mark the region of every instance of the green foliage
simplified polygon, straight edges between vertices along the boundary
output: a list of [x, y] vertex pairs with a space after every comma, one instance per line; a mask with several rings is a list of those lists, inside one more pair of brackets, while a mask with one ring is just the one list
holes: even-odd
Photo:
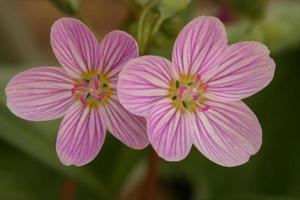
[[232, 0], [228, 1], [232, 8], [235, 13], [239, 16], [246, 17], [250, 19], [257, 20], [263, 18], [265, 10], [267, 4], [267, 0]]
[[272, 53], [278, 53], [286, 50], [286, 49], [298, 47], [300, 43], [300, 35], [298, 34], [300, 31], [300, 2], [291, 2], [289, 3], [274, 3], [270, 5], [266, 11], [266, 15], [264, 19], [255, 22], [247, 20], [242, 20], [232, 24], [227, 27], [229, 39], [229, 43], [246, 40], [253, 40], [260, 41], [264, 43], [271, 49]]
[[168, 18], [173, 16], [180, 11], [186, 8], [190, 2], [190, 0], [160, 0], [158, 7], [159, 10], [161, 15], [165, 18]]
[[70, 15], [76, 15], [78, 13], [80, 6], [80, 0], [50, 0], [53, 4], [57, 6], [57, 8], [58, 8], [64, 13]]

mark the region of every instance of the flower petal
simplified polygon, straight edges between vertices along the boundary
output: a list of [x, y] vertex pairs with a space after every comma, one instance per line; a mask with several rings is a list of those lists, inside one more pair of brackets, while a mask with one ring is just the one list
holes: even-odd
[[221, 55], [225, 52], [227, 45], [227, 39], [226, 32], [224, 26], [220, 21], [220, 20], [214, 17], [201, 16], [196, 18], [186, 25], [182, 30], [176, 39], [174, 47], [172, 56], [172, 60], [177, 76], [190, 74], [192, 75], [196, 73], [202, 74], [210, 70], [217, 65], [220, 61]]
[[163, 99], [158, 102], [153, 107], [147, 120], [147, 131], [149, 140], [153, 147], [160, 157], [166, 160], [171, 161], [178, 161], [184, 159], [188, 154], [191, 148], [192, 144], [192, 139], [194, 120], [192, 115], [188, 112], [181, 112], [177, 110], [167, 99]]
[[260, 148], [262, 141], [262, 132], [261, 127], [254, 113], [249, 108], [249, 107], [242, 102], [220, 103], [214, 102], [210, 102], [210, 109], [205, 112], [199, 112], [195, 113], [195, 127], [194, 144], [206, 157], [217, 164], [230, 167], [240, 165], [245, 163], [249, 160], [250, 156], [255, 154]]
[[128, 112], [119, 102], [116, 94], [113, 94], [110, 99], [108, 104], [103, 107], [102, 110], [103, 111], [107, 128], [115, 137], [128, 146], [134, 149], [142, 149], [146, 147], [149, 143], [146, 133], [146, 122], [144, 118], [134, 115]]
[[8, 83], [6, 87], [7, 105], [12, 112], [16, 115], [24, 119], [35, 121], [39, 121], [48, 120], [54, 119], [62, 117], [67, 109], [71, 104], [73, 102], [73, 98], [71, 96], [71, 90], [72, 86], [71, 79], [67, 77], [65, 72], [62, 68], [54, 67], [37, 67], [29, 69], [14, 76]]
[[167, 96], [168, 92], [172, 79], [171, 64], [168, 60], [161, 57], [155, 56], [144, 56], [139, 58], [134, 59], [127, 63], [122, 70], [119, 76], [118, 87], [118, 93], [120, 100], [121, 104], [128, 110], [133, 113], [137, 115], [143, 116], [147, 116], [152, 106], [159, 100]]
[[134, 38], [130, 35], [123, 31], [120, 31], [116, 30], [109, 33], [105, 36], [101, 42], [100, 47], [101, 61], [101, 65], [103, 68], [103, 72], [108, 75], [109, 78], [112, 79], [111, 76], [116, 81], [117, 77], [116, 77], [122, 68], [125, 63], [131, 59], [138, 57], [138, 48], [137, 43]]
[[99, 46], [97, 40], [93, 34], [88, 27], [78, 20], [70, 18], [63, 18], [56, 21], [52, 26], [50, 36], [51, 34], [51, 45], [55, 55], [60, 63], [64, 68], [68, 74], [75, 78], [78, 78], [80, 74], [90, 71], [95, 70], [99, 65], [100, 58], [99, 51]]
[[221, 101], [234, 101], [242, 99], [251, 96], [265, 87], [270, 83], [273, 78], [275, 69], [275, 64], [273, 60], [269, 55], [269, 51], [266, 46], [258, 42], [242, 42], [232, 45], [230, 45], [220, 65], [215, 74], [208, 82], [209, 89], [208, 92], [208, 98]]
[[58, 155], [61, 161], [65, 165], [72, 165], [81, 166], [86, 164], [93, 160], [99, 152], [104, 142], [106, 130], [103, 117], [99, 110], [83, 106], [80, 102], [75, 102], [68, 110], [60, 126], [58, 134], [57, 139], [56, 147]]

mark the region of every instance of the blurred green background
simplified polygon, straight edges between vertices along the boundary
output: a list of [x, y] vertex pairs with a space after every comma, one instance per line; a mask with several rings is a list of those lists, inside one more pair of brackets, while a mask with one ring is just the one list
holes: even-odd
[[[263, 144], [259, 153], [243, 166], [231, 168], [221, 167], [211, 162], [194, 149], [184, 161], [174, 163], [160, 160], [155, 199], [169, 200], [187, 200], [191, 199], [208, 200], [300, 200], [300, 133], [299, 129], [300, 119], [299, 115], [300, 48], [300, 1], [284, 0], [193, 0], [187, 5], [188, 1], [161, 0], [166, 4], [159, 3], [151, 8], [145, 19], [146, 23], [142, 37], [153, 27], [152, 23], [163, 17], [161, 28], [155, 35], [145, 42], [145, 52], [170, 58], [172, 46], [177, 34], [187, 21], [198, 15], [214, 15], [219, 17], [225, 22], [230, 43], [245, 40], [255, 40], [263, 42], [269, 47], [277, 65], [274, 79], [268, 87], [258, 94], [247, 99], [246, 102], [257, 115], [263, 128]], [[5, 0], [0, 0], [0, 200], [54, 200], [137, 199], [136, 194], [147, 177], [149, 148], [141, 151], [135, 151], [128, 148], [111, 136], [107, 137], [103, 148], [98, 156], [92, 163], [80, 168], [64, 166], [58, 161], [55, 150], [55, 139], [60, 120], [48, 122], [30, 122], [17, 118], [7, 109], [4, 90], [7, 81], [15, 74], [31, 67], [44, 65], [59, 66], [51, 50], [49, 40], [49, 32], [52, 22], [63, 16], [73, 16], [85, 20], [100, 38], [113, 29], [125, 29], [135, 36], [140, 14], [152, 0]]]

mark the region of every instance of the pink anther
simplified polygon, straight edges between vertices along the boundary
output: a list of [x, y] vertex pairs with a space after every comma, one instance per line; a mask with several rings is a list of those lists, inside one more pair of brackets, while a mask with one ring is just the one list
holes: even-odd
[[100, 101], [105, 97], [106, 93], [104, 91], [103, 93], [99, 95], [95, 95], [94, 97], [98, 100]]
[[179, 97], [182, 97], [184, 93], [187, 89], [187, 87], [185, 86], [180, 86], [179, 89]]
[[75, 88], [87, 87], [89, 84], [85, 82], [82, 82], [74, 84], [74, 88], [77, 89]]
[[208, 84], [206, 83], [205, 82], [203, 87], [204, 91], [207, 91], [208, 87]]
[[93, 82], [96, 89], [100, 88], [99, 87], [99, 81], [97, 77], [95, 77], [97, 76], [93, 77]]
[[193, 101], [197, 101], [198, 99], [198, 95], [193, 95], [192, 100]]
[[87, 105], [87, 100], [85, 96], [81, 96], [80, 99], [81, 103], [85, 105], [86, 103]]
[[71, 89], [71, 94], [74, 95], [75, 95], [77, 90], [74, 88]]
[[195, 81], [197, 85], [201, 80], [201, 75], [200, 74], [196, 74], [196, 78], [195, 76], [196, 80]]
[[209, 105], [204, 105], [198, 109], [200, 110], [198, 111], [204, 112], [208, 110], [210, 108]]

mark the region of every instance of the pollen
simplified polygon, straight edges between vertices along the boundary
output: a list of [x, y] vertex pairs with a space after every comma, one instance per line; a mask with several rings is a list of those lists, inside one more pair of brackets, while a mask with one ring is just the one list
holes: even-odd
[[169, 93], [169, 95], [168, 95], [172, 102], [173, 106], [174, 106], [179, 110], [183, 112], [186, 111], [193, 111], [198, 110], [203, 112], [208, 110], [209, 106], [205, 104], [206, 102], [206, 96], [205, 98], [206, 92], [208, 87], [206, 83], [202, 80], [200, 74], [195, 74], [197, 75], [189, 76], [182, 76], [177, 80], [173, 80], [173, 81], [170, 86]]
[[76, 100], [80, 101], [83, 105], [88, 106], [92, 108], [96, 108], [99, 106], [107, 104], [112, 91], [110, 86], [109, 88], [110, 83], [109, 79], [103, 74], [99, 72], [90, 72], [81, 75], [81, 78], [75, 80], [74, 83], [73, 87], [71, 90], [72, 95]]

